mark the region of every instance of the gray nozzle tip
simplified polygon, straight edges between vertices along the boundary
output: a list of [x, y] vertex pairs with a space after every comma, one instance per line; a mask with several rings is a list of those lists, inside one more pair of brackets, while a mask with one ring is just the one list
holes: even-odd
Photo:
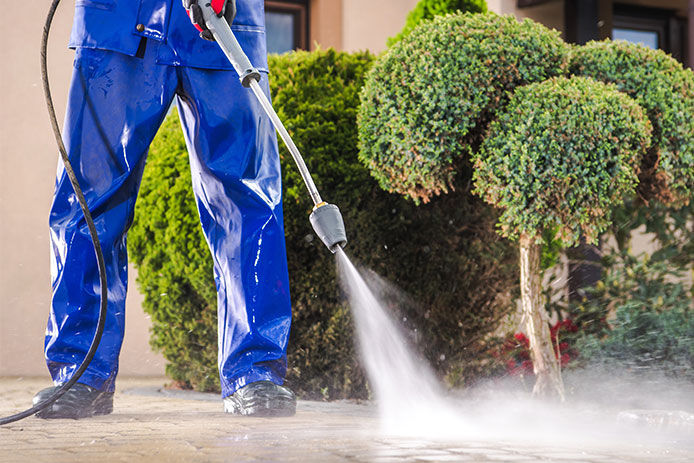
[[321, 240], [328, 248], [331, 252], [336, 253], [338, 246], [342, 248], [347, 244], [346, 234], [343, 219], [338, 207], [335, 205], [325, 203], [316, 207], [311, 214], [309, 218], [313, 228], [316, 233]]

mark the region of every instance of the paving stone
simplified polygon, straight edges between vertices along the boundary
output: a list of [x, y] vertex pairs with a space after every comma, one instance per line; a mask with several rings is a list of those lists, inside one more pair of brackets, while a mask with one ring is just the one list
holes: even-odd
[[575, 460], [584, 461], [600, 459], [606, 458], [603, 456], [597, 455], [584, 452], [572, 452], [568, 452], [554, 453], [546, 453], [542, 455], [551, 458], [555, 458], [565, 460]]
[[[403, 459], [403, 457], [387, 456], [382, 457], [380, 456], [376, 456], [364, 461], [369, 461], [373, 463], [401, 463], [404, 461], [408, 461]], [[361, 461], [363, 460], [359, 460], [357, 461]]]
[[475, 454], [494, 455], [498, 455], [502, 456], [509, 455], [509, 452], [504, 450], [499, 450], [489, 447], [485, 448], [453, 448], [449, 451], [470, 454]]
[[450, 455], [428, 456], [416, 456], [413, 458], [417, 461], [431, 461], [438, 462], [438, 461], [442, 462], [447, 461], [445, 462], [452, 461], [470, 461], [471, 459], [462, 455], [448, 454]]
[[532, 458], [527, 455], [507, 454], [498, 454], [487, 453], [485, 456], [487, 460], [496, 461], [511, 461], [515, 462], [526, 461], [530, 458]]
[[[277, 419], [238, 417], [224, 414], [218, 397], [211, 395], [162, 394], [158, 392], [167, 380], [162, 378], [146, 379], [119, 379], [114, 414], [82, 420], [41, 420], [34, 417], [0, 428], [0, 462], [76, 463], [143, 462], [269, 462], [372, 463], [446, 461], [477, 462], [507, 461], [512, 462], [574, 462], [606, 463], [621, 462], [668, 463], [694, 461], [694, 446], [677, 443], [656, 447], [642, 446], [629, 448], [606, 445], [604, 451], [588, 451], [578, 444], [559, 444], [550, 446], [525, 442], [489, 442], [478, 440], [462, 442], [446, 442], [415, 438], [385, 436], [380, 432], [375, 407], [367, 403], [338, 402], [332, 403], [299, 401], [296, 417]], [[7, 415], [30, 403], [34, 392], [50, 384], [45, 378], [31, 379], [0, 378], [0, 415]]]

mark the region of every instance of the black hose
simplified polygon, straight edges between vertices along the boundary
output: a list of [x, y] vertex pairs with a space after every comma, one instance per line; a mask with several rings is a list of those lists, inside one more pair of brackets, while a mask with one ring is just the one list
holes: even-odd
[[49, 34], [54, 15], [61, 0], [53, 0], [47, 15], [43, 31], [41, 46], [41, 73], [46, 103], [51, 123], [65, 169], [78, 200], [90, 233], [97, 261], [100, 279], [100, 308], [96, 331], [85, 358], [69, 380], [56, 390], [52, 396], [30, 408], [14, 415], [0, 418], [0, 425], [11, 423], [32, 415], [52, 404], [70, 389], [77, 381], [87, 368], [95, 354], [102, 336], [105, 323], [107, 307], [107, 285], [105, 264], [97, 232], [86, 201], [68, 157], [57, 120], [49, 86], [47, 66], [47, 46]]

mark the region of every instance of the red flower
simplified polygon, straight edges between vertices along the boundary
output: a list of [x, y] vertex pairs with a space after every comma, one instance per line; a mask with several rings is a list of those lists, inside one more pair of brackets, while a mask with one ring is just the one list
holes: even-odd
[[531, 360], [526, 360], [521, 363], [521, 368], [527, 373], [533, 373], [533, 365]]
[[[529, 347], [530, 343], [528, 338], [524, 333], [520, 332], [506, 339], [503, 345], [502, 354], [507, 357], [506, 366], [507, 372], [511, 375], [533, 374], [533, 365], [531, 359]], [[576, 351], [570, 348], [569, 342], [565, 341], [557, 342], [562, 339], [560, 332], [565, 332], [574, 333], [578, 331], [578, 326], [574, 324], [571, 319], [566, 319], [556, 323], [550, 327], [551, 342], [557, 359], [559, 359], [561, 367], [567, 365], [573, 358], [577, 357]]]
[[514, 336], [515, 339], [522, 345], [527, 347], [528, 345], [529, 347], [529, 342], [528, 338], [523, 334], [525, 333], [516, 333]]
[[561, 322], [562, 327], [567, 331], [574, 333], [578, 331], [578, 326], [574, 324], [572, 320], [570, 319], [565, 319], [565, 320]]

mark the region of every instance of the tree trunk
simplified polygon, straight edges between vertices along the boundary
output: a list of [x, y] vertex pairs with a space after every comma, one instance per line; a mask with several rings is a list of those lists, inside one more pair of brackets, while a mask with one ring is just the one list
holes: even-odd
[[523, 234], [520, 239], [521, 295], [522, 307], [530, 349], [536, 381], [533, 391], [533, 395], [557, 397], [564, 402], [564, 389], [558, 360], [554, 353], [549, 327], [549, 322], [547, 313], [542, 302], [542, 297], [540, 273], [540, 262], [541, 246]]

